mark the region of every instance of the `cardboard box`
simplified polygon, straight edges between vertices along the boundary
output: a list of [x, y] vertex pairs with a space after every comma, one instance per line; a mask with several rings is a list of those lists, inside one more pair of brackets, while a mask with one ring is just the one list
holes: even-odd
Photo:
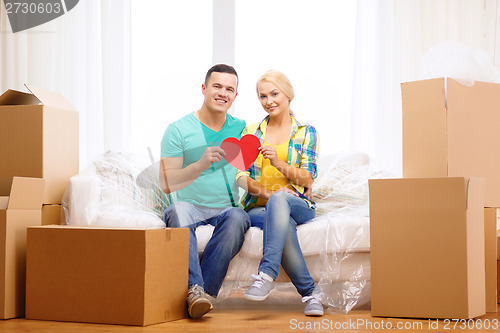
[[26, 319], [33, 319], [146, 326], [187, 317], [186, 300], [188, 285], [188, 238], [188, 229], [138, 229], [85, 227], [51, 225], [28, 228], [26, 298]]
[[497, 303], [500, 303], [500, 260], [497, 260]]
[[41, 209], [45, 183], [43, 179], [16, 177], [8, 179], [0, 178], [0, 319], [6, 319], [24, 316], [25, 301], [26, 233], [27, 227], [41, 225]]
[[472, 86], [464, 86], [451, 79], [440, 78], [406, 83], [402, 83], [403, 133], [403, 178], [434, 177], [484, 177], [486, 190], [484, 207], [500, 207], [500, 158], [500, 132], [497, 127], [500, 122], [500, 84], [477, 82]]
[[484, 213], [485, 225], [484, 223], [485, 237], [485, 267], [486, 299], [486, 312], [497, 312], [497, 270], [496, 266], [497, 258], [496, 259], [497, 251], [496, 226], [497, 220], [497, 208], [485, 208]]
[[63, 221], [63, 218], [62, 213], [63, 215], [62, 205], [54, 204], [50, 205], [43, 205], [42, 208], [42, 225], [62, 225], [61, 221]]
[[0, 96], [0, 143], [0, 155], [2, 162], [0, 166], [0, 177], [11, 177], [18, 176], [42, 178], [47, 179], [46, 192], [43, 203], [50, 204], [60, 204], [64, 192], [70, 177], [78, 173], [79, 169], [78, 113], [64, 97], [56, 93], [26, 85], [31, 93], [9, 90]]
[[500, 230], [497, 230], [497, 260], [500, 260]]
[[497, 230], [497, 303], [500, 303], [500, 230]]
[[484, 180], [476, 178], [431, 178], [427, 179], [403, 179], [369, 180], [370, 207], [371, 281], [371, 314], [375, 316], [425, 318], [440, 318], [463, 319], [478, 317], [485, 314], [485, 262], [484, 221]]

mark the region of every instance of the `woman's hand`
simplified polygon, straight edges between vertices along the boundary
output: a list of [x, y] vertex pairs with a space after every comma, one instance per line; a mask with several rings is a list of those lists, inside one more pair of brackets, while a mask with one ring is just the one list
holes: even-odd
[[277, 168], [280, 162], [282, 162], [278, 157], [276, 147], [272, 146], [263, 146], [258, 148], [262, 154], [264, 158], [269, 159], [271, 165]]
[[299, 197], [298, 193], [297, 193], [294, 191], [286, 187], [282, 187], [275, 191], [276, 192], [280, 192], [278, 191], [286, 192], [292, 194], [297, 197]]

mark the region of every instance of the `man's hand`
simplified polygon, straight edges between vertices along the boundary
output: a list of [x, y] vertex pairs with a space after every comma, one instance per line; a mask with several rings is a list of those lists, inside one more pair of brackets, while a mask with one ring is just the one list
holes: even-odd
[[209, 168], [210, 168], [211, 164], [214, 163], [221, 161], [224, 155], [226, 155], [225, 151], [221, 148], [217, 146], [213, 146], [215, 147], [207, 147], [199, 161], [196, 163], [199, 163], [201, 170], [205, 170]]

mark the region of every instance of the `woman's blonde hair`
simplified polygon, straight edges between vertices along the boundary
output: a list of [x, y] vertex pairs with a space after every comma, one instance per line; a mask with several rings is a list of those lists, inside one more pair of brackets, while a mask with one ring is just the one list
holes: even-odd
[[257, 82], [256, 87], [258, 97], [260, 97], [259, 86], [260, 82], [264, 81], [269, 82], [273, 84], [291, 101], [293, 100], [294, 96], [294, 92], [293, 87], [289, 79], [283, 73], [276, 70], [269, 70], [262, 75]]

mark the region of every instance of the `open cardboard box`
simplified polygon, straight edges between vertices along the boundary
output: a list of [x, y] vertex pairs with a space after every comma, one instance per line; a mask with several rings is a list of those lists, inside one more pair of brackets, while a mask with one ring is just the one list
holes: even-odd
[[456, 177], [458, 178], [397, 179], [369, 180], [370, 203], [371, 285], [372, 296], [371, 303], [371, 312], [373, 316], [395, 317], [467, 319], [484, 315], [486, 311], [485, 282], [484, 185], [483, 179]]
[[186, 300], [188, 285], [188, 251], [189, 231], [184, 228], [138, 229], [50, 225], [52, 226], [28, 227], [26, 294], [26, 318], [30, 319], [98, 323], [146, 326], [187, 317]]
[[45, 179], [35, 178], [12, 177], [14, 178], [0, 178], [0, 319], [6, 319], [24, 316], [25, 311], [26, 231], [28, 226], [36, 226], [41, 224], [41, 209], [45, 183]]
[[500, 119], [500, 84], [481, 82], [476, 81], [473, 86], [465, 86], [451, 79], [440, 78], [405, 83], [401, 84], [403, 117], [403, 178], [448, 177], [479, 177], [485, 179], [485, 200], [484, 207], [500, 207], [500, 153], [500, 133], [499, 129]]
[[62, 205], [58, 204], [44, 204], [42, 207], [42, 225], [61, 225], [64, 220]]
[[0, 96], [0, 142], [4, 143], [0, 147], [0, 177], [12, 177], [17, 176], [43, 178], [47, 180], [46, 191], [43, 201], [44, 204], [60, 204], [63, 195], [70, 178], [79, 172], [79, 146], [78, 113], [72, 105], [60, 94], [31, 86], [25, 85], [31, 93], [9, 90]]

